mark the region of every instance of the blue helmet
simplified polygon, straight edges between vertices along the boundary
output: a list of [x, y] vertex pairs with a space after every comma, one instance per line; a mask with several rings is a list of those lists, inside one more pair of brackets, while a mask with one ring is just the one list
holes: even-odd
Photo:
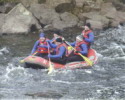
[[45, 34], [44, 33], [40, 33], [39, 37], [45, 37]]

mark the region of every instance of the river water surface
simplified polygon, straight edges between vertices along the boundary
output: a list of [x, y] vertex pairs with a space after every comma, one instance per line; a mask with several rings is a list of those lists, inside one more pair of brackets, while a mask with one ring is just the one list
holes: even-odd
[[[54, 100], [52, 99], [63, 100], [67, 99], [84, 100], [98, 100], [102, 99], [107, 100], [125, 100], [125, 63], [123, 59], [119, 60], [111, 59], [107, 56], [108, 57], [105, 57], [100, 54], [98, 63], [91, 68], [89, 69], [60, 70], [56, 70], [50, 75], [47, 74], [47, 70], [41, 69], [37, 70], [29, 68], [25, 69], [24, 67], [23, 69], [23, 64], [20, 64], [19, 61], [29, 55], [31, 51], [31, 49], [34, 43], [38, 38], [38, 36], [34, 34], [30, 34], [32, 35], [12, 35], [7, 36], [7, 35], [0, 37], [0, 99], [41, 99], [46, 100], [44, 99], [49, 99]], [[97, 48], [97, 51], [101, 50]]]

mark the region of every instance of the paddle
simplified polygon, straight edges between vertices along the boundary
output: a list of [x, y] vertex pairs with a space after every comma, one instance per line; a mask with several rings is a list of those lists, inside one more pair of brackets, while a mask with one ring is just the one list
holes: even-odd
[[[51, 74], [52, 73], [54, 69], [51, 62], [50, 57], [49, 58], [49, 63], [48, 74]], [[48, 43], [48, 54], [50, 54], [49, 45]]]
[[[20, 63], [24, 63], [25, 59], [25, 58], [22, 60], [20, 60]], [[37, 50], [36, 52], [31, 55], [33, 56], [38, 53]]]
[[[91, 60], [84, 56], [80, 53], [77, 53], [91, 66], [93, 65], [93, 62]], [[72, 47], [72, 49], [75, 51], [76, 51], [75, 48], [74, 49], [69, 43], [65, 41], [65, 43], [69, 45], [71, 47]]]

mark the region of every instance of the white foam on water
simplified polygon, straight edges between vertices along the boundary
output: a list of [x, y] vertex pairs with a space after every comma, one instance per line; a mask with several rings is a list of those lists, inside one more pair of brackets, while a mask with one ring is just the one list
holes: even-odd
[[8, 54], [9, 53], [9, 49], [8, 51], [7, 47], [2, 47], [4, 48], [0, 49], [0, 55], [3, 55], [3, 53]]
[[89, 69], [85, 69], [85, 72], [89, 74], [92, 74], [92, 71]]
[[100, 65], [94, 65], [93, 69], [96, 69], [94, 70], [105, 72], [105, 68], [103, 67], [98, 66]]
[[14, 78], [27, 77], [32, 77], [32, 74], [29, 74], [26, 69], [20, 66], [20, 65], [16, 67], [17, 66], [15, 66], [11, 63], [10, 62], [6, 68], [6, 71], [4, 75], [4, 80], [3, 81], [5, 82], [9, 80], [12, 80]]
[[57, 80], [51, 79], [51, 82], [59, 83], [70, 84], [72, 83], [67, 81]]

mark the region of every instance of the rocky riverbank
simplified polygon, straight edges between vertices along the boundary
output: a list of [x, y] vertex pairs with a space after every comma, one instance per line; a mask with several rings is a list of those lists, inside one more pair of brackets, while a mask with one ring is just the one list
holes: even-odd
[[67, 28], [71, 28], [75, 27], [82, 28], [85, 22], [89, 22], [92, 24], [92, 28], [95, 29], [103, 29], [109, 27], [114, 27], [118, 26], [120, 22], [125, 22], [125, 8], [124, 1], [120, 0], [16, 0], [16, 2], [12, 2], [6, 3], [0, 5], [0, 30], [0, 34], [27, 34], [32, 32], [41, 31], [46, 31], [50, 30], [57, 29], [63, 30]]

